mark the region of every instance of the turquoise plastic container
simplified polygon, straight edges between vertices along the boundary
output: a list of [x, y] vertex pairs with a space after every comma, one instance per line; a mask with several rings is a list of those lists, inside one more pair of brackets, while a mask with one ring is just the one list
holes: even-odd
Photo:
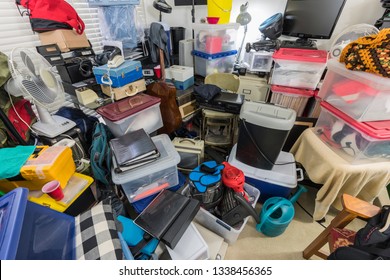
[[293, 218], [295, 214], [295, 210], [293, 205], [296, 201], [302, 192], [306, 192], [308, 190], [299, 184], [299, 189], [290, 200], [282, 197], [274, 197], [267, 199], [262, 208], [260, 215], [260, 223], [256, 225], [256, 230], [263, 233], [265, 236], [275, 237], [282, 234], [286, 229]]

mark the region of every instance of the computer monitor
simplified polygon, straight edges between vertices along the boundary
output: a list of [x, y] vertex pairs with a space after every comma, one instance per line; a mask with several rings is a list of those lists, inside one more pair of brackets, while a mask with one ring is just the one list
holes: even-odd
[[329, 39], [333, 32], [335, 26], [343, 9], [346, 0], [288, 0], [284, 14], [283, 25], [283, 30], [282, 34], [287, 36], [298, 37], [295, 43], [298, 46], [309, 46], [315, 43], [310, 39]]
[[194, 1], [194, 5], [207, 5], [207, 0], [175, 0], [174, 3], [175, 6], [191, 6], [193, 1]]

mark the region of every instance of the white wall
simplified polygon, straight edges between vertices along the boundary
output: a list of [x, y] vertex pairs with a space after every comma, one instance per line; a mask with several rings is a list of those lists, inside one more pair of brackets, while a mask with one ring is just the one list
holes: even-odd
[[[258, 27], [263, 21], [274, 14], [280, 12], [283, 14], [287, 0], [233, 0], [233, 4], [230, 18], [230, 22], [234, 22], [240, 10], [240, 5], [249, 2], [248, 12], [252, 15], [252, 20], [249, 24], [247, 33], [246, 42], [254, 42], [260, 38], [260, 34]], [[355, 24], [364, 23], [373, 25], [383, 14], [385, 9], [381, 7], [380, 0], [347, 0], [341, 15], [333, 33], [333, 37], [347, 27]], [[191, 6], [174, 6], [174, 0], [166, 0], [166, 2], [172, 6], [172, 14], [162, 14], [162, 21], [171, 26], [181, 26], [186, 28], [186, 38], [191, 38], [192, 34], [191, 23], [192, 25]], [[145, 5], [146, 19], [148, 25], [154, 21], [158, 21], [159, 17], [159, 12], [153, 6], [153, 0], [144, 0]], [[202, 18], [207, 17], [207, 6], [195, 6], [195, 18], [197, 23]], [[324, 49], [328, 50], [332, 41], [332, 37], [330, 40], [320, 40], [316, 42], [319, 49]], [[236, 41], [241, 42], [243, 34], [243, 27], [241, 27]], [[215, 0], [219, 2], [224, 0]], [[237, 47], [240, 47], [238, 42]]]

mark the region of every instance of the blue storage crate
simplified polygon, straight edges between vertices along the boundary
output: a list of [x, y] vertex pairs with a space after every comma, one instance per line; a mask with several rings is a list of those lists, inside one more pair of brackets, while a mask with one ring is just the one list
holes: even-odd
[[75, 259], [75, 221], [74, 217], [56, 211], [32, 202], [28, 201], [28, 189], [24, 188], [17, 188], [0, 198], [0, 221], [1, 225], [0, 240], [0, 260], [15, 260], [15, 259], [28, 260], [32, 259], [39, 260], [52, 260]]
[[139, 5], [140, 1], [141, 0], [88, 0], [88, 3], [90, 7], [108, 6], [119, 5]]
[[194, 85], [194, 77], [191, 77], [184, 81], [180, 81], [173, 79], [166, 79], [166, 82], [170, 82], [170, 83], [174, 84], [175, 88], [181, 90], [185, 90]]

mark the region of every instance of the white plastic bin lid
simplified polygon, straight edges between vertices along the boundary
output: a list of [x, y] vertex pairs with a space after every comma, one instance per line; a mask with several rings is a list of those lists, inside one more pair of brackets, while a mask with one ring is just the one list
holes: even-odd
[[252, 124], [257, 125], [268, 128], [282, 130], [290, 130], [293, 126], [296, 119], [296, 114], [295, 110], [289, 108], [285, 108], [271, 104], [266, 103], [254, 102], [245, 100], [241, 108], [240, 113], [240, 119], [244, 119], [248, 122]]
[[167, 134], [163, 134], [151, 137], [157, 148], [160, 153], [160, 157], [156, 160], [150, 163], [140, 167], [121, 173], [115, 173], [113, 169], [111, 171], [112, 179], [115, 184], [124, 184], [138, 179], [149, 175], [152, 173], [161, 171], [170, 167], [175, 166], [180, 162], [180, 156], [176, 150], [169, 137]]
[[297, 184], [297, 175], [295, 161], [293, 154], [281, 151], [275, 163], [283, 163], [292, 162], [291, 164], [279, 165], [274, 165], [272, 169], [270, 170], [261, 169], [247, 165], [243, 163], [236, 159], [236, 153], [237, 145], [234, 145], [229, 156], [228, 162], [232, 165], [242, 170], [245, 176], [258, 180], [264, 181], [270, 183], [287, 187], [291, 188], [295, 188]]

